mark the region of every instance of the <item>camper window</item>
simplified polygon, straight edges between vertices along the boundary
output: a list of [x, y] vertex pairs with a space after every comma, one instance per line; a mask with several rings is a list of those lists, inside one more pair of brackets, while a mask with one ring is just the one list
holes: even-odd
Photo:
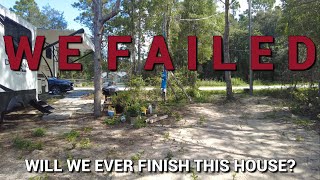
[[12, 36], [13, 38], [15, 49], [16, 51], [20, 40], [20, 36], [27, 36], [29, 40], [32, 49], [32, 43], [31, 45], [32, 39], [32, 35], [30, 30], [14, 21], [9, 18], [6, 17], [4, 21], [5, 36]]

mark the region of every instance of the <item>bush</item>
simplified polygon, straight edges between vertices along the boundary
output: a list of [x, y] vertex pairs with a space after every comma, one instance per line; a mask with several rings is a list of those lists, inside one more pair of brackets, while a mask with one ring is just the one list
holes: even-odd
[[133, 100], [132, 95], [130, 92], [131, 91], [122, 91], [124, 92], [120, 92], [116, 95], [114, 95], [112, 96], [112, 100], [114, 104], [119, 105], [123, 107], [125, 110], [131, 103], [132, 105]]
[[136, 128], [141, 128], [146, 127], [146, 125], [145, 118], [144, 118], [140, 116], [134, 121], [133, 127]]
[[36, 129], [32, 132], [32, 136], [37, 137], [41, 137], [45, 135], [45, 130], [42, 128], [38, 128]]
[[289, 105], [293, 113], [295, 113], [313, 117], [314, 118], [316, 118], [320, 112], [320, 98], [318, 93], [317, 90], [313, 89], [299, 89], [301, 90], [294, 91], [291, 93], [292, 97], [292, 101]]
[[161, 84], [161, 77], [159, 76], [155, 76], [157, 77], [149, 77], [145, 79], [146, 85], [148, 86], [152, 86], [159, 87]]
[[145, 85], [145, 83], [142, 77], [140, 76], [135, 76], [133, 77], [128, 81], [127, 86], [133, 89], [134, 90], [140, 90], [142, 86], [143, 88]]
[[140, 105], [139, 103], [135, 103], [131, 105], [127, 108], [127, 113], [132, 117], [137, 117], [140, 113]]

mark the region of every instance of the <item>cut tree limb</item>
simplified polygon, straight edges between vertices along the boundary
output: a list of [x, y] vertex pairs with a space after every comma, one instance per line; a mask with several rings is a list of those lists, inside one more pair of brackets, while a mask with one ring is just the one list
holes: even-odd
[[166, 115], [152, 119], [149, 121], [151, 124], [161, 120], [169, 118], [168, 117], [168, 115]]
[[157, 117], [157, 114], [154, 115], [145, 120], [145, 122], [151, 122], [149, 121]]

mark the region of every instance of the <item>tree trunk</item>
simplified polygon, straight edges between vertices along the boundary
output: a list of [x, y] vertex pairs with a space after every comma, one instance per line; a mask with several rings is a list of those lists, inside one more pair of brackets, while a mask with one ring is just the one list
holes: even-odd
[[138, 68], [138, 74], [141, 74], [142, 65], [141, 58], [141, 47], [142, 49], [141, 45], [142, 33], [142, 29], [141, 25], [142, 25], [141, 17], [142, 19], [141, 15], [141, 11], [139, 8], [138, 23], [138, 64], [137, 62], [138, 66], [137, 64]]
[[101, 66], [101, 37], [100, 30], [102, 27], [101, 18], [102, 20], [102, 7], [101, 0], [96, 0], [93, 4], [94, 20], [93, 25], [94, 23], [94, 44], [95, 48], [94, 57], [94, 116], [97, 117], [101, 116]]
[[135, 33], [136, 35], [135, 28], [135, 0], [132, 0], [131, 3], [131, 32], [132, 41], [131, 46], [131, 55], [133, 66], [132, 70], [132, 74], [136, 74], [137, 65], [136, 60], [136, 53], [135, 53], [136, 51], [135, 46], [136, 42]]
[[[225, 27], [223, 43], [224, 45], [224, 62], [226, 63], [230, 63], [229, 45], [229, 12], [230, 4], [229, 0], [225, 0]], [[232, 87], [231, 76], [231, 72], [229, 71], [225, 71], [226, 90], [227, 100], [233, 99]]]

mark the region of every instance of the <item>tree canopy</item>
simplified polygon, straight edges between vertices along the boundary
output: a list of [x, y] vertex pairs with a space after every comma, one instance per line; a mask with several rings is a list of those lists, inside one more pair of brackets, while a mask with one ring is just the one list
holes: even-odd
[[53, 8], [48, 5], [47, 5], [43, 7], [41, 11], [37, 4], [34, 0], [20, 0], [15, 2], [15, 4], [10, 10], [14, 12], [18, 15], [22, 17], [26, 20], [31, 23], [35, 26], [39, 28], [48, 29], [66, 29], [67, 27], [67, 21], [65, 20], [64, 13]]

